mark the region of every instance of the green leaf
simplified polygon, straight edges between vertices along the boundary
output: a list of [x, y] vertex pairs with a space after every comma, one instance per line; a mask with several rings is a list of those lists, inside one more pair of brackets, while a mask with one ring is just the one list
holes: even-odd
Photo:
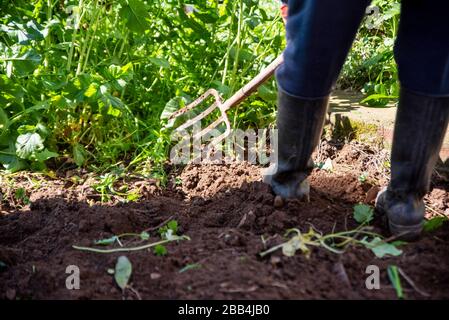
[[3, 107], [0, 107], [0, 129], [1, 131], [5, 131], [9, 128], [10, 122], [8, 116], [4, 110]]
[[44, 148], [43, 141], [42, 137], [37, 133], [27, 133], [18, 136], [15, 145], [16, 149], [16, 153], [20, 158], [25, 159], [29, 159], [35, 152], [40, 151]]
[[139, 192], [138, 191], [135, 191], [128, 193], [126, 196], [127, 201], [135, 201], [139, 200], [140, 196]]
[[18, 200], [23, 200], [25, 201], [29, 198], [27, 198], [25, 189], [21, 187], [22, 188], [18, 188], [15, 192], [15, 198]]
[[15, 74], [19, 76], [24, 76], [29, 74], [33, 72], [40, 63], [42, 58], [33, 48], [22, 55], [16, 55], [9, 59], [4, 59], [10, 63], [11, 63]]
[[[177, 96], [168, 101], [163, 110], [160, 117], [161, 120], [167, 120], [173, 114], [186, 104], [187, 100], [186, 98], [181, 96]], [[169, 128], [173, 127], [175, 123], [175, 119], [172, 119], [167, 122], [166, 127]]]
[[121, 111], [124, 107], [123, 103], [119, 98], [115, 97], [109, 93], [107, 92], [101, 96], [100, 106], [105, 107], [106, 107], [106, 113], [115, 117], [117, 117], [121, 115]]
[[97, 93], [98, 89], [98, 85], [95, 83], [91, 83], [87, 89], [84, 93], [84, 96], [89, 97], [89, 98], [93, 96]]
[[226, 96], [231, 94], [231, 88], [228, 86], [224, 84], [221, 81], [215, 80], [211, 82], [211, 85], [222, 95]]
[[390, 244], [395, 246], [396, 247], [402, 246], [408, 244], [408, 242], [400, 240], [397, 240], [390, 243]]
[[182, 97], [174, 97], [167, 102], [161, 114], [160, 119], [167, 119], [180, 108], [180, 102], [182, 99]]
[[165, 256], [168, 252], [165, 246], [161, 245], [156, 245], [154, 248], [154, 254], [158, 256]]
[[58, 157], [59, 155], [59, 154], [48, 150], [46, 147], [43, 151], [39, 152], [34, 154], [34, 160], [38, 161], [39, 162], [43, 162], [51, 158]]
[[175, 237], [178, 230], [178, 224], [176, 220], [172, 220], [167, 223], [167, 224], [160, 228], [158, 229], [159, 233], [163, 239], [167, 239], [169, 240], [174, 238]]
[[142, 233], [141, 231], [140, 238], [143, 240], [148, 240], [150, 236], [149, 233], [148, 233], [144, 231]]
[[233, 59], [237, 58], [237, 53], [238, 55], [238, 60], [243, 63], [247, 63], [251, 61], [254, 61], [256, 57], [249, 51], [245, 49], [237, 49], [237, 46], [233, 46], [230, 51], [230, 55]]
[[258, 94], [264, 101], [269, 102], [275, 102], [277, 98], [277, 93], [269, 88], [265, 85], [263, 85], [258, 88]]
[[25, 24], [20, 24], [13, 21], [5, 25], [0, 25], [0, 30], [7, 33], [9, 36], [17, 38], [17, 43], [23, 45], [31, 44], [30, 43], [31, 40], [39, 41], [44, 39], [44, 36], [41, 31], [42, 26], [36, 24], [34, 21], [30, 20]]
[[120, 16], [127, 21], [126, 26], [132, 31], [138, 33], [142, 33], [150, 27], [150, 26], [146, 19], [148, 16], [147, 7], [142, 1], [138, 0], [125, 0], [120, 11]]
[[374, 254], [379, 258], [382, 258], [389, 255], [392, 256], [398, 256], [402, 254], [402, 250], [396, 248], [393, 244], [387, 243], [378, 237], [376, 237], [370, 242], [366, 240], [362, 240], [361, 243], [365, 245], [367, 248], [371, 249]]
[[360, 224], [364, 223], [368, 223], [372, 220], [374, 216], [374, 212], [373, 208], [368, 205], [362, 204], [358, 204], [354, 206], [354, 211], [353, 215], [355, 220]]
[[115, 268], [114, 277], [116, 282], [119, 287], [123, 290], [126, 288], [132, 273], [132, 265], [128, 258], [125, 256], [120, 256], [117, 261]]
[[175, 233], [176, 235], [178, 228], [178, 224], [176, 220], [172, 220], [167, 223], [168, 228], [172, 230], [174, 235]]
[[366, 173], [362, 173], [358, 178], [358, 181], [361, 183], [365, 183], [367, 180], [367, 175]]
[[397, 296], [399, 299], [403, 299], [404, 297], [403, 291], [399, 274], [398, 269], [398, 267], [394, 265], [389, 265], [387, 268], [387, 272], [389, 279], [396, 291]]
[[444, 216], [438, 216], [426, 221], [424, 224], [423, 228], [424, 232], [431, 232], [436, 230], [442, 226], [444, 222], [448, 221], [449, 219], [448, 217]]
[[0, 154], [0, 162], [8, 173], [13, 173], [21, 170], [27, 168], [27, 166], [26, 162], [22, 160], [15, 155], [8, 155]]
[[73, 154], [73, 158], [77, 166], [81, 167], [85, 162], [86, 158], [85, 157], [86, 152], [83, 146], [78, 143], [76, 143], [73, 147], [73, 151], [72, 149]]
[[166, 68], [166, 69], [170, 68], [170, 64], [169, 64], [168, 60], [162, 58], [150, 57], [149, 60], [151, 63], [159, 67]]
[[369, 102], [373, 100], [377, 100], [384, 99], [393, 100], [398, 98], [398, 96], [395, 96], [383, 94], [372, 94], [361, 101], [360, 103], [364, 103]]
[[185, 272], [189, 270], [201, 268], [202, 266], [201, 264], [197, 263], [193, 264], [189, 264], [184, 267], [178, 271], [180, 272], [178, 273], [182, 273]]
[[97, 245], [110, 245], [114, 243], [118, 240], [118, 237], [116, 236], [112, 236], [112, 237], [99, 240], [94, 241], [94, 244]]
[[32, 133], [36, 132], [36, 126], [32, 125], [21, 125], [21, 126], [17, 128], [17, 132], [22, 135], [28, 133]]

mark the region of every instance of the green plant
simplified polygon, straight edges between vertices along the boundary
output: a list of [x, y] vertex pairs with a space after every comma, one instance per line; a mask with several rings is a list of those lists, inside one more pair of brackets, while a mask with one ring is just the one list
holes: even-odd
[[390, 265], [387, 267], [387, 271], [388, 277], [394, 288], [396, 292], [396, 294], [399, 299], [403, 299], [404, 297], [401, 281], [398, 270], [398, 267], [394, 265]]
[[368, 224], [374, 217], [374, 210], [371, 206], [363, 204], [358, 204], [354, 206], [354, 208], [353, 215], [355, 220], [360, 224]]
[[94, 243], [96, 245], [110, 245], [115, 243], [116, 242], [121, 246], [123, 246], [121, 242], [120, 243], [120, 238], [129, 237], [135, 237], [139, 238], [144, 241], [149, 239], [150, 235], [145, 231], [144, 231], [139, 234], [133, 233], [124, 233], [119, 235], [115, 235], [109, 238], [102, 239], [98, 240], [95, 240]]
[[164, 244], [174, 241], [186, 240], [190, 240], [191, 239], [187, 236], [183, 235], [184, 236], [176, 236], [169, 239], [164, 240], [152, 243], [145, 244], [140, 246], [132, 247], [126, 247], [107, 249], [102, 249], [87, 247], [73, 245], [72, 247], [77, 250], [98, 253], [106, 253], [127, 252], [138, 251], [152, 248], [153, 247]]
[[117, 284], [120, 288], [124, 291], [128, 285], [128, 283], [132, 273], [132, 265], [128, 258], [125, 256], [120, 256], [117, 261], [114, 272], [114, 277]]
[[15, 192], [15, 198], [20, 201], [21, 201], [26, 205], [30, 203], [30, 201], [28, 197], [24, 188], [18, 188]]
[[361, 90], [367, 97], [361, 102], [370, 106], [384, 106], [391, 101], [396, 101], [399, 93], [399, 88], [397, 68], [394, 59], [393, 47], [398, 28], [400, 9], [400, 4], [398, 0], [376, 0], [372, 2], [371, 6], [376, 8], [365, 18], [357, 35], [351, 51], [343, 68], [339, 83], [341, 87], [345, 88], [349, 87], [355, 89]]
[[202, 267], [202, 265], [198, 263], [193, 263], [195, 264], [188, 264], [184, 267], [179, 270], [179, 273], [183, 273], [189, 270], [198, 269]]
[[183, 235], [179, 236], [176, 234], [178, 230], [178, 224], [176, 220], [170, 220], [167, 224], [158, 229], [158, 233], [163, 240], [132, 247], [123, 246], [121, 239], [126, 238], [137, 238], [143, 241], [147, 241], [150, 239], [150, 235], [147, 231], [143, 231], [140, 233], [125, 233], [107, 238], [93, 241], [94, 245], [105, 246], [109, 246], [117, 243], [121, 248], [101, 249], [88, 247], [72, 246], [75, 249], [85, 251], [100, 253], [104, 253], [127, 252], [143, 250], [153, 248], [155, 254], [163, 256], [168, 252], [164, 244], [175, 241], [190, 240], [188, 236]]
[[433, 217], [432, 219], [425, 221], [423, 228], [424, 232], [431, 232], [436, 230], [440, 228], [445, 222], [449, 221], [449, 218], [445, 216], [436, 216], [438, 217]]
[[[178, 222], [175, 220], [170, 220], [167, 224], [159, 228], [158, 232], [161, 238], [166, 240], [170, 240], [179, 236], [176, 235], [178, 231]], [[154, 248], [154, 253], [159, 256], [163, 256], [167, 254], [169, 252], [168, 251], [164, 245], [160, 244]]]
[[[360, 227], [353, 230], [323, 235], [312, 228], [310, 228], [308, 232], [304, 234], [297, 228], [287, 230], [285, 236], [293, 235], [290, 239], [263, 252], [259, 253], [261, 258], [281, 248], [284, 255], [290, 257], [295, 255], [296, 251], [300, 250], [308, 258], [311, 253], [311, 247], [321, 247], [331, 252], [338, 254], [342, 254], [349, 245], [362, 245], [370, 250], [379, 258], [389, 255], [395, 256], [399, 255], [403, 252], [396, 248], [394, 244], [388, 243], [381, 239], [380, 235], [369, 231], [366, 227]], [[361, 239], [356, 239], [360, 235], [365, 236]], [[370, 242], [368, 239], [372, 239]]]
[[92, 185], [93, 189], [100, 194], [101, 202], [105, 202], [109, 201], [113, 197], [117, 199], [122, 202], [137, 201], [140, 197], [139, 191], [136, 189], [128, 190], [129, 187], [127, 183], [122, 182], [120, 187], [116, 189], [115, 185], [122, 179], [126, 179], [126, 173], [121, 167], [120, 169], [116, 169], [112, 172], [105, 173], [99, 177], [99, 181]]
[[167, 239], [176, 234], [178, 230], [178, 222], [175, 220], [170, 220], [167, 224], [161, 227], [158, 231], [162, 239]]
[[[270, 62], [282, 51], [284, 43], [283, 28], [276, 5], [268, 1], [243, 0], [239, 1], [221, 1], [193, 0], [187, 5], [179, 1], [158, 0], [150, 2], [141, 0], [65, 0], [42, 0], [20, 1], [4, 0], [0, 17], [0, 155], [0, 162], [6, 170], [12, 172], [24, 169], [46, 170], [46, 166], [73, 165], [104, 173], [118, 166], [160, 179], [163, 185], [166, 178], [164, 167], [170, 145], [170, 133], [159, 118], [169, 101], [177, 102], [172, 105], [178, 109], [181, 101], [189, 101], [211, 86], [216, 88], [226, 97]], [[273, 121], [275, 112], [275, 81], [270, 81], [259, 90], [259, 94], [250, 98], [232, 118], [234, 124], [242, 127], [265, 126]]]
[[158, 244], [160, 245], [155, 246], [153, 250], [155, 255], [160, 256], [165, 256], [168, 252], [168, 251], [164, 245]]
[[371, 250], [378, 258], [382, 258], [386, 256], [398, 256], [402, 254], [402, 250], [401, 250], [396, 247], [402, 243], [395, 242], [389, 243], [388, 243], [383, 240], [379, 237], [375, 237], [370, 241], [365, 238], [360, 241], [360, 244], [362, 244], [367, 248]]
[[367, 181], [368, 175], [367, 173], [363, 173], [359, 175], [358, 180], [361, 183], [365, 183]]

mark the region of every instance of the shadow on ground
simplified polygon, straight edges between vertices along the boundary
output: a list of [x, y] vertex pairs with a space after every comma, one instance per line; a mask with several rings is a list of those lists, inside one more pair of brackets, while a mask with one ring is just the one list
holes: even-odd
[[[142, 299], [320, 299], [396, 298], [395, 291], [389, 282], [386, 271], [387, 265], [397, 265], [413, 280], [415, 288], [404, 281], [403, 286], [407, 298], [449, 298], [449, 225], [445, 224], [436, 232], [425, 236], [421, 241], [402, 246], [403, 255], [378, 260], [369, 249], [358, 246], [350, 247], [343, 255], [332, 253], [320, 247], [312, 247], [309, 258], [299, 252], [293, 257], [285, 257], [278, 251], [262, 259], [258, 254], [282, 241], [282, 236], [287, 229], [296, 227], [306, 232], [311, 226], [324, 233], [356, 228], [357, 224], [352, 217], [353, 204], [364, 201], [371, 185], [360, 183], [356, 173], [331, 174], [316, 170], [311, 177], [312, 190], [310, 203], [289, 201], [277, 209], [273, 205], [274, 198], [268, 187], [260, 182], [258, 168], [243, 163], [232, 165], [187, 166], [180, 174], [182, 185], [156, 191], [137, 203], [106, 205], [96, 204], [91, 206], [85, 201], [73, 200], [69, 191], [59, 197], [54, 197], [50, 194], [33, 202], [29, 209], [9, 212], [0, 216], [0, 259], [7, 265], [0, 271], [0, 298], [19, 299], [136, 299], [137, 295], [130, 290], [121, 291], [107, 270], [114, 267], [118, 256], [125, 254], [134, 266], [130, 285]], [[71, 245], [92, 246], [92, 241], [127, 232], [139, 233], [145, 229], [151, 234], [150, 241], [157, 241], [159, 237], [157, 230], [169, 220], [177, 220], [180, 227], [178, 233], [188, 235], [192, 240], [168, 244], [167, 256], [156, 256], [152, 251], [144, 250], [126, 253], [101, 254], [74, 250]], [[366, 275], [365, 270], [368, 265], [378, 265], [381, 271], [381, 290], [367, 290], [365, 285]], [[81, 279], [81, 290], [68, 290], [65, 285], [68, 265], [79, 266]], [[383, 219], [377, 216], [372, 224], [375, 232], [387, 235]], [[139, 240], [124, 240], [126, 246], [140, 245]]]

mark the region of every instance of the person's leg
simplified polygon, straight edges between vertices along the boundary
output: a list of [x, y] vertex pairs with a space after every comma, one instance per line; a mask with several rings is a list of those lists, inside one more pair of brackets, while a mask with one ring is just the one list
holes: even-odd
[[401, 84], [400, 98], [396, 117], [391, 160], [391, 180], [387, 189], [378, 195], [376, 206], [378, 210], [387, 214], [391, 233], [410, 239], [418, 237], [421, 232], [425, 210], [423, 198], [428, 191], [432, 172], [436, 163], [449, 120], [449, 20], [447, 16], [449, 9], [449, 2], [442, 0], [430, 1], [406, 0], [402, 3], [401, 19], [398, 36], [395, 48], [395, 52]]
[[278, 136], [277, 159], [276, 163], [263, 173], [264, 181], [272, 186], [273, 191], [278, 195], [285, 198], [301, 197], [308, 194], [308, 188], [307, 177], [313, 165], [311, 155], [319, 141], [328, 105], [328, 97], [335, 83], [370, 0], [289, 0], [289, 13], [286, 26], [287, 34], [287, 46], [284, 52], [284, 64], [279, 67], [276, 73], [278, 84], [278, 107], [277, 122]]
[[349, 51], [361, 21], [370, 2], [369, 0], [289, 0], [289, 13], [286, 28], [288, 42], [284, 54], [284, 63], [278, 68], [276, 75], [279, 87], [285, 92], [293, 96], [315, 99], [328, 96], [335, 83]]

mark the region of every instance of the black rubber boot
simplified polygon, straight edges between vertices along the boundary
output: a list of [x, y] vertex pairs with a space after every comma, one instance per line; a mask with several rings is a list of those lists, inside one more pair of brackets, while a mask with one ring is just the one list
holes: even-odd
[[328, 104], [328, 98], [309, 99], [294, 97], [279, 89], [278, 94], [278, 104], [277, 125], [278, 133], [277, 156], [276, 162], [262, 173], [264, 182], [271, 185], [274, 193], [284, 198], [304, 198], [309, 199], [309, 194], [310, 188], [307, 178], [313, 168], [313, 163], [311, 156], [320, 139]]
[[391, 159], [391, 180], [389, 186], [379, 194], [376, 200], [376, 210], [387, 215], [391, 233], [405, 240], [413, 240], [419, 237], [424, 222], [425, 206], [423, 198], [429, 190], [430, 179], [437, 160], [448, 125], [449, 113], [449, 97], [431, 97], [417, 94], [402, 88], [396, 118]]

